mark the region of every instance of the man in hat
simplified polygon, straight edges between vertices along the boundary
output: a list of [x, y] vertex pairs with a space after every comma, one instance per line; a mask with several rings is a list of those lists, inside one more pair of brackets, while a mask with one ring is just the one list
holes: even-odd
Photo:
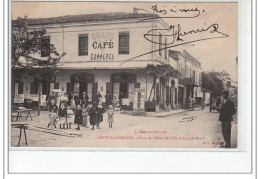
[[229, 93], [228, 91], [224, 91], [223, 94], [224, 101], [222, 105], [221, 106], [220, 112], [219, 121], [221, 121], [222, 130], [222, 134], [224, 138], [225, 142], [224, 148], [230, 148], [231, 146], [231, 123], [233, 120], [232, 116], [236, 113], [236, 110], [234, 104], [229, 98]]

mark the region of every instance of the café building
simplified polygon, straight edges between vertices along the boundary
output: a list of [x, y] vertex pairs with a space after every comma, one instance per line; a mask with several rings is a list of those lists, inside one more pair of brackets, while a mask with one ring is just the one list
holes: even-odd
[[[33, 76], [25, 72], [21, 73], [19, 79], [15, 84], [15, 94], [22, 96], [25, 100], [37, 95], [39, 90], [41, 90], [42, 98], [47, 99], [53, 89], [58, 89], [65, 93], [69, 94], [73, 93], [80, 97], [84, 91], [89, 96], [89, 102], [93, 102], [98, 92], [102, 95], [102, 99], [105, 103], [105, 94], [110, 93], [114, 101], [120, 100], [127, 110], [145, 110], [148, 103], [148, 99], [153, 102], [148, 104], [154, 111], [166, 110], [166, 99], [170, 99], [172, 109], [178, 109], [174, 104], [177, 100], [178, 94], [176, 88], [178, 88], [178, 78], [170, 77], [163, 74], [157, 77], [155, 82], [153, 76], [147, 73], [146, 67], [149, 63], [155, 66], [159, 65], [170, 64], [169, 59], [169, 52], [167, 48], [167, 30], [161, 30], [152, 31], [155, 29], [166, 29], [170, 27], [155, 14], [139, 13], [135, 8], [133, 13], [108, 13], [77, 15], [47, 18], [28, 19], [29, 29], [40, 29], [44, 28], [47, 32], [42, 39], [42, 43], [54, 45], [59, 54], [66, 53], [62, 58], [58, 64], [54, 79], [51, 81], [42, 81], [40, 88], [37, 86]], [[47, 58], [50, 54], [46, 51], [42, 51], [38, 58]], [[149, 39], [145, 38], [143, 34], [150, 34]], [[167, 87], [172, 89], [167, 91]]]

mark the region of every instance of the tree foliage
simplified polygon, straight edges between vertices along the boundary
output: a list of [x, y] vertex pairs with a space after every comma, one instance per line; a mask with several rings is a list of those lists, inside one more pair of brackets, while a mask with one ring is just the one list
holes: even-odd
[[214, 71], [202, 72], [202, 86], [203, 88], [211, 91], [212, 98], [213, 97], [220, 96], [222, 93], [224, 89], [223, 84], [224, 81], [232, 81], [229, 74], [225, 71], [224, 70], [219, 72]]
[[[44, 44], [42, 40], [46, 33], [46, 29], [36, 28], [29, 28], [29, 19], [26, 17], [22, 18], [20, 17], [12, 21], [11, 28], [11, 56], [12, 78], [12, 90], [14, 87], [14, 79], [23, 72], [27, 72], [29, 75], [33, 76], [39, 87], [42, 80], [48, 80], [52, 79], [56, 70], [57, 65], [60, 60], [66, 53], [60, 55], [56, 50], [53, 44]], [[50, 54], [45, 57], [41, 57], [41, 51], [46, 48]], [[40, 99], [41, 93], [39, 89], [38, 91], [39, 98], [38, 105], [38, 116], [40, 113]]]
[[[12, 68], [21, 68], [32, 69], [36, 68], [41, 69], [48, 67], [55, 67], [61, 58], [65, 53], [61, 55], [57, 52], [53, 44], [50, 44], [48, 48], [50, 53], [49, 57], [43, 58], [40, 57], [41, 48], [45, 48], [41, 42], [42, 38], [46, 33], [46, 29], [29, 29], [28, 21], [29, 22], [27, 17], [22, 18], [18, 17], [17, 19], [12, 21], [11, 28], [11, 62]], [[39, 72], [42, 70], [37, 70]]]

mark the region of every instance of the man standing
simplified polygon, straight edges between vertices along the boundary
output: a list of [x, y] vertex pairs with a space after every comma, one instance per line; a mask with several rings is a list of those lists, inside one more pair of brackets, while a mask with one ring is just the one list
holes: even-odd
[[228, 91], [224, 91], [223, 94], [224, 102], [221, 107], [220, 112], [219, 121], [221, 121], [222, 127], [222, 134], [224, 138], [225, 142], [224, 148], [230, 148], [231, 146], [231, 123], [233, 119], [232, 117], [236, 112], [236, 110], [234, 104], [229, 98], [229, 93]]

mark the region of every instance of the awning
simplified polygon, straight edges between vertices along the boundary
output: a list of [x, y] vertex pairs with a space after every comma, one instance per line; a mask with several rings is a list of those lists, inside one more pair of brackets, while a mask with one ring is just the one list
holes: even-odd
[[129, 61], [125, 61], [127, 62], [121, 61], [92, 61], [74, 62], [66, 62], [60, 63], [57, 67], [57, 68], [62, 69], [145, 69], [148, 64], [152, 64], [157, 65], [162, 64], [162, 63], [156, 60], [157, 61], [147, 60], [133, 60]]

